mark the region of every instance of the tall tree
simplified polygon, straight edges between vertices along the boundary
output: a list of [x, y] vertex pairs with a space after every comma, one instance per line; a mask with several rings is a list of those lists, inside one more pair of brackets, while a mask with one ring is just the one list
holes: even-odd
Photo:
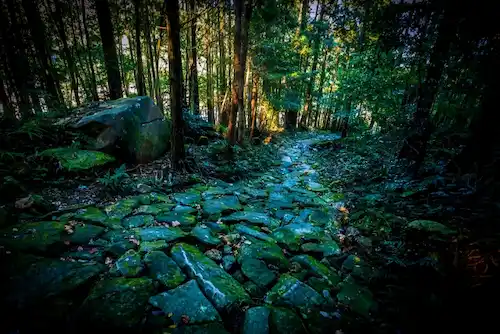
[[135, 43], [136, 53], [137, 75], [137, 81], [136, 83], [137, 87], [138, 95], [142, 96], [146, 95], [146, 90], [144, 78], [144, 71], [142, 58], [141, 35], [141, 23], [142, 19], [141, 12], [141, 4], [142, 0], [134, 0], [135, 8]]
[[191, 111], [195, 114], [200, 114], [199, 105], [199, 89], [198, 85], [197, 52], [197, 45], [196, 41], [197, 31], [197, 25], [196, 4], [195, 0], [190, 0], [190, 9], [191, 17], [190, 21], [191, 30], [190, 61], [189, 67], [190, 69], [190, 93]]
[[207, 16], [207, 23], [208, 27], [206, 37], [205, 39], [206, 43], [205, 47], [206, 51], [206, 56], [207, 78], [207, 103], [208, 121], [213, 124], [214, 122], [214, 102], [213, 79], [213, 75], [212, 71], [213, 67], [212, 52], [212, 38], [211, 29], [212, 31], [211, 23], [210, 14], [207, 10], [206, 18]]
[[96, 0], [96, 9], [99, 26], [103, 47], [105, 64], [107, 75], [110, 99], [114, 100], [122, 97], [123, 96], [121, 79], [119, 69], [119, 65], [114, 38], [113, 25], [111, 19], [111, 15], [108, 0]]
[[429, 60], [429, 63], [425, 79], [420, 88], [416, 103], [416, 111], [413, 116], [413, 123], [414, 133], [407, 138], [398, 156], [407, 160], [409, 164], [411, 172], [417, 173], [426, 155], [427, 144], [432, 131], [431, 127], [430, 116], [431, 109], [433, 105], [439, 88], [439, 84], [447, 57], [451, 42], [450, 37], [454, 35], [455, 25], [453, 8], [451, 4], [451, 1], [447, 0], [438, 26], [437, 35]]
[[95, 72], [94, 67], [94, 63], [91, 50], [91, 44], [90, 37], [88, 29], [87, 21], [86, 8], [85, 9], [86, 1], [82, 0], [81, 4], [82, 12], [82, 19], [83, 29], [85, 37], [86, 49], [86, 53], [88, 64], [90, 71], [90, 77], [91, 89], [92, 97], [95, 102], [99, 100], [97, 89], [97, 85]]
[[36, 51], [36, 55], [42, 71], [45, 84], [48, 93], [50, 97], [47, 100], [48, 106], [61, 105], [61, 98], [58, 91], [56, 81], [55, 72], [50, 59], [48, 42], [45, 36], [46, 32], [46, 28], [41, 18], [38, 7], [36, 2], [31, 0], [23, 0], [22, 2], [33, 41]]
[[182, 166], [185, 155], [184, 148], [184, 124], [182, 112], [182, 64], [180, 38], [179, 11], [179, 5], [177, 0], [165, 0], [167, 19], [168, 45], [169, 72], [170, 86], [170, 101], [172, 124], [171, 149], [173, 166], [178, 169]]
[[219, 61], [220, 83], [219, 97], [220, 104], [219, 123], [227, 127], [229, 121], [229, 117], [228, 110], [225, 106], [225, 99], [227, 91], [226, 63], [225, 40], [225, 21], [224, 12], [220, 9], [223, 8], [224, 2], [222, 2], [218, 9], [218, 13], [219, 31], [218, 35], [219, 53]]
[[234, 77], [232, 87], [232, 103], [230, 113], [227, 136], [231, 148], [236, 142], [236, 135], [237, 117], [239, 102], [240, 85], [243, 85], [243, 71], [241, 55], [242, 43], [242, 38], [241, 34], [243, 17], [243, 10], [244, 6], [242, 1], [234, 1], [235, 22], [234, 41], [233, 69]]

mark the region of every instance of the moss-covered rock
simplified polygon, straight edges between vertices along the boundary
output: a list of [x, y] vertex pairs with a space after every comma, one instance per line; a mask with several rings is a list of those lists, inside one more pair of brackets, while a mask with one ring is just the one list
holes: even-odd
[[[62, 240], [67, 241], [73, 244], [80, 244], [84, 245], [89, 243], [91, 240], [95, 239], [101, 235], [106, 230], [102, 227], [89, 224], [77, 224], [74, 226], [70, 226], [71, 230], [66, 230], [67, 233], [63, 234]], [[69, 235], [68, 232], [72, 232]]]
[[133, 232], [143, 241], [147, 241], [164, 240], [167, 242], [177, 240], [187, 235], [180, 229], [175, 227], [150, 227], [148, 228], [141, 228], [133, 229]]
[[182, 213], [170, 212], [170, 213], [157, 216], [156, 219], [159, 222], [163, 222], [171, 224], [175, 222], [179, 223], [181, 228], [185, 230], [190, 230], [197, 223], [196, 218], [196, 217], [190, 214]]
[[283, 306], [296, 308], [305, 317], [315, 309], [325, 304], [326, 302], [322, 296], [312, 288], [293, 277], [285, 274], [281, 276], [277, 283], [266, 295], [265, 302], [276, 306]]
[[22, 256], [22, 258], [15, 257], [11, 259], [15, 265], [14, 272], [6, 278], [1, 290], [6, 293], [6, 300], [14, 303], [17, 307], [21, 308], [35, 304], [47, 298], [61, 294], [75, 289], [84, 284], [105, 270], [105, 266], [95, 262], [84, 263], [64, 261], [52, 259], [27, 256]]
[[75, 217], [74, 215], [74, 219], [92, 222], [103, 224], [108, 220], [108, 216], [102, 211], [99, 209], [95, 207], [87, 207], [89, 208], [84, 208], [77, 211]]
[[64, 222], [54, 221], [42, 221], [15, 225], [4, 229], [0, 231], [0, 244], [8, 249], [12, 249], [24, 251], [35, 251], [44, 252], [52, 248], [59, 246], [63, 243], [62, 237], [68, 235], [67, 229]]
[[335, 241], [331, 240], [327, 241], [324, 241], [320, 243], [306, 243], [301, 246], [301, 250], [304, 252], [309, 253], [318, 253], [322, 254], [323, 257], [330, 256], [335, 256], [340, 255], [342, 251], [341, 251], [340, 247]]
[[203, 210], [203, 214], [208, 217], [241, 210], [242, 208], [241, 204], [236, 196], [223, 196], [223, 197], [211, 199], [204, 201], [202, 205]]
[[259, 212], [247, 211], [238, 211], [240, 212], [235, 212], [221, 219], [224, 222], [233, 223], [244, 222], [253, 225], [266, 226], [270, 228], [275, 228], [279, 226], [279, 221], [274, 220], [268, 215], [264, 213]]
[[247, 310], [245, 314], [245, 318], [243, 327], [242, 334], [257, 334], [255, 333], [264, 334], [270, 334], [269, 322], [270, 308], [262, 306], [257, 306], [259, 307], [254, 307]]
[[218, 238], [213, 234], [211, 229], [204, 225], [198, 225], [191, 231], [191, 235], [197, 239], [199, 241], [204, 244], [211, 246], [216, 246], [222, 243], [221, 239]]
[[250, 279], [254, 283], [262, 287], [265, 287], [271, 284], [276, 278], [275, 273], [268, 269], [267, 265], [263, 261], [251, 258], [244, 258], [241, 263], [241, 269], [244, 275]]
[[132, 213], [134, 209], [138, 208], [140, 204], [140, 200], [136, 197], [129, 198], [120, 200], [113, 204], [106, 207], [105, 210], [109, 218], [113, 218], [122, 219]]
[[78, 317], [80, 326], [84, 328], [116, 330], [125, 330], [140, 329], [149, 298], [154, 294], [154, 285], [152, 280], [147, 278], [125, 278], [121, 277], [102, 280], [96, 284], [82, 305]]
[[276, 243], [276, 241], [268, 235], [255, 229], [249, 227], [241, 224], [237, 224], [234, 226], [234, 230], [239, 233], [242, 234], [246, 235], [251, 236], [260, 240], [271, 243]]
[[141, 256], [134, 250], [129, 250], [119, 258], [114, 264], [113, 271], [118, 273], [126, 277], [135, 277], [139, 275], [143, 270], [144, 266], [141, 260]]
[[307, 331], [299, 316], [293, 311], [289, 309], [283, 308], [271, 308], [269, 320], [270, 333], [277, 334], [303, 334], [307, 333]]
[[357, 284], [354, 279], [349, 275], [340, 285], [340, 290], [337, 296], [337, 300], [341, 303], [347, 305], [355, 312], [366, 317], [370, 317], [370, 311], [374, 309], [376, 306], [373, 295], [368, 289]]
[[142, 253], [145, 253], [153, 251], [159, 251], [166, 250], [168, 247], [168, 243], [164, 240], [157, 240], [153, 241], [147, 241], [141, 242], [139, 251]]
[[124, 219], [122, 223], [122, 225], [126, 228], [135, 228], [145, 226], [150, 226], [154, 224], [155, 220], [153, 216], [151, 215], [136, 215]]
[[176, 287], [184, 281], [186, 277], [182, 272], [176, 263], [169, 257], [164, 253], [160, 251], [151, 251], [145, 255], [144, 260], [147, 266], [149, 273], [150, 277], [158, 281], [164, 285], [167, 289], [171, 289]]
[[195, 280], [190, 280], [190, 281], [176, 288], [158, 295], [151, 297], [149, 301], [152, 305], [161, 309], [167, 314], [171, 314], [172, 320], [177, 324], [182, 324], [182, 318], [187, 316], [189, 319], [189, 323], [193, 325], [203, 323], [221, 321], [220, 316], [217, 311], [202, 293]]
[[70, 171], [80, 171], [89, 169], [107, 164], [107, 163], [115, 161], [114, 157], [105, 153], [96, 151], [82, 150], [65, 147], [60, 148], [55, 148], [46, 150], [40, 153], [39, 156], [51, 157], [58, 160], [63, 169]]
[[172, 195], [173, 199], [178, 203], [187, 206], [196, 204], [200, 202], [201, 200], [201, 196], [199, 192], [185, 192], [183, 193], [176, 193]]
[[245, 243], [241, 246], [237, 255], [238, 263], [239, 261], [240, 265], [245, 258], [251, 258], [261, 260], [269, 264], [277, 265], [280, 269], [285, 270], [289, 267], [290, 264], [288, 259], [284, 255], [283, 251], [280, 247], [275, 244], [264, 242], [256, 242], [254, 241], [249, 244]]
[[281, 244], [289, 249], [294, 251], [298, 251], [302, 243], [306, 241], [317, 241], [330, 240], [332, 239], [327, 237], [323, 229], [319, 227], [316, 227], [308, 223], [291, 223], [291, 224], [281, 227], [275, 230], [271, 235], [271, 237]]
[[308, 269], [310, 273], [318, 277], [326, 279], [332, 286], [336, 286], [340, 282], [341, 278], [334, 270], [329, 268], [316, 259], [308, 255], [299, 255], [292, 258], [291, 259], [292, 262], [296, 262], [300, 264], [304, 268]]
[[155, 216], [163, 213], [171, 211], [175, 206], [175, 204], [171, 203], [154, 203], [156, 204], [145, 205], [141, 205], [138, 209], [137, 207], [136, 213], [148, 214], [155, 215]]
[[219, 310], [227, 310], [235, 305], [239, 305], [250, 302], [250, 298], [241, 285], [214, 262], [205, 256], [195, 247], [184, 243], [174, 245], [171, 251], [173, 260], [186, 272], [190, 278], [196, 279], [204, 293], [215, 306]]

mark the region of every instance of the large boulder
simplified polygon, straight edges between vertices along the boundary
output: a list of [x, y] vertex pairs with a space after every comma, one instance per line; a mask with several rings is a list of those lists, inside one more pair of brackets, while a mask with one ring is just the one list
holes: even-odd
[[150, 97], [144, 96], [133, 97], [103, 102], [92, 108], [88, 108], [86, 114], [75, 122], [72, 126], [83, 131], [95, 139], [95, 149], [120, 155], [127, 159], [140, 163], [154, 160], [163, 154], [167, 149], [171, 131], [171, 123], [163, 114]]

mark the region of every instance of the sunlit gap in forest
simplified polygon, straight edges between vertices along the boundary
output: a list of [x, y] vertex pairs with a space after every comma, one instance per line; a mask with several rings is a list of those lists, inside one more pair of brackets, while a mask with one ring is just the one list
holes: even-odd
[[497, 317], [494, 301], [499, 300], [499, 202], [500, 141], [497, 135], [500, 45], [497, 9], [488, 3], [442, 0], [4, 0], [0, 2], [0, 242], [2, 332], [9, 333], [215, 333], [220, 334], [489, 333]]

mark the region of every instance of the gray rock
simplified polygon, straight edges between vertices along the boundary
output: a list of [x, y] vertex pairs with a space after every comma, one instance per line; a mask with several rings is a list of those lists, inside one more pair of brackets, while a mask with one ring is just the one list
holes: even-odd
[[267, 226], [273, 228], [279, 226], [279, 222], [275, 221], [268, 215], [264, 213], [248, 211], [238, 211], [240, 212], [235, 212], [221, 219], [224, 222], [228, 222], [232, 223], [237, 222], [243, 222], [254, 225]]
[[220, 239], [213, 235], [212, 231], [207, 227], [203, 225], [197, 225], [191, 232], [192, 235], [201, 242], [208, 245], [212, 246], [216, 246], [222, 243]]
[[134, 229], [133, 232], [143, 241], [147, 241], [164, 240], [167, 242], [173, 241], [183, 237], [186, 235], [181, 229], [174, 227], [151, 227], [149, 228], [142, 228]]
[[263, 261], [255, 259], [249, 258], [244, 258], [241, 263], [241, 269], [244, 275], [248, 277], [252, 281], [256, 284], [262, 287], [265, 287], [269, 285], [276, 279], [276, 275], [272, 271], [268, 269], [267, 265]]
[[270, 313], [269, 322], [270, 332], [274, 334], [303, 334], [307, 333], [307, 332], [300, 318], [296, 313], [291, 310], [284, 308], [272, 308]]
[[141, 260], [141, 256], [133, 250], [129, 250], [117, 260], [114, 265], [113, 271], [115, 271], [126, 277], [135, 277], [139, 275], [142, 271], [144, 267]]
[[285, 270], [289, 267], [290, 264], [288, 259], [284, 255], [283, 251], [280, 247], [275, 244], [265, 242], [261, 241], [255, 242], [255, 241], [250, 243], [251, 244], [244, 243], [239, 250], [238, 255], [238, 262], [241, 264], [243, 260], [247, 258], [251, 258], [261, 260], [269, 264], [277, 265], [280, 269]]
[[176, 323], [181, 323], [183, 316], [189, 316], [189, 324], [196, 324], [208, 322], [221, 321], [221, 319], [217, 311], [202, 293], [195, 280], [190, 280], [190, 281], [174, 289], [155, 296], [151, 297], [149, 301], [152, 305], [161, 309], [167, 314], [172, 314], [171, 318]]
[[105, 270], [107, 266], [94, 262], [83, 263], [77, 262], [72, 262], [38, 257], [30, 255], [11, 255], [9, 260], [11, 261], [12, 268], [8, 270], [9, 263], [4, 263], [2, 269], [5, 274], [4, 281], [2, 285], [2, 289], [5, 293], [4, 297], [8, 301], [15, 304], [20, 309], [33, 305], [44, 299], [52, 297], [69, 292], [84, 284]]
[[144, 256], [144, 261], [148, 268], [150, 277], [160, 282], [169, 289], [175, 288], [185, 280], [186, 276], [182, 272], [176, 263], [169, 257], [164, 253], [160, 251], [151, 251]]
[[222, 265], [224, 270], [228, 272], [231, 271], [232, 268], [236, 262], [236, 258], [232, 255], [226, 255], [222, 257]]
[[245, 314], [245, 319], [242, 334], [270, 334], [269, 321], [270, 309], [267, 307], [260, 306], [258, 307], [254, 307], [247, 310]]
[[124, 219], [122, 223], [122, 225], [126, 228], [134, 228], [153, 225], [155, 221], [153, 216], [149, 215], [137, 215], [135, 216], [129, 217]]
[[200, 202], [201, 200], [201, 196], [199, 193], [191, 192], [185, 192], [183, 193], [177, 193], [172, 195], [175, 201], [183, 205], [192, 205]]
[[140, 243], [140, 247], [139, 251], [142, 253], [146, 253], [152, 251], [160, 251], [164, 250], [168, 248], [168, 243], [164, 240], [157, 240], [155, 241], [145, 241]]
[[250, 298], [238, 282], [221, 268], [213, 261], [202, 254], [196, 247], [183, 243], [179, 243], [174, 246], [171, 251], [173, 260], [187, 273], [190, 278], [196, 279], [202, 290], [207, 297], [215, 306], [219, 310], [226, 310], [236, 304], [240, 305], [250, 302]]
[[89, 295], [84, 301], [78, 313], [78, 319], [80, 324], [84, 326], [91, 324], [92, 327], [99, 328], [109, 328], [125, 330], [139, 329], [147, 307], [148, 299], [154, 294], [154, 286], [153, 281], [147, 278], [121, 278], [105, 279], [97, 283], [92, 289]]
[[288, 225], [281, 227], [275, 230], [271, 235], [271, 237], [284, 246], [291, 250], [295, 251], [299, 250], [300, 246], [303, 242], [312, 240], [316, 241], [331, 240], [325, 233], [323, 228], [316, 227], [308, 223], [293, 223]]
[[285, 274], [281, 276], [277, 284], [266, 294], [265, 301], [266, 303], [278, 306], [292, 307], [298, 309], [302, 314], [307, 315], [313, 309], [325, 304], [326, 300], [312, 288], [293, 277]]
[[207, 216], [219, 215], [225, 213], [237, 211], [241, 210], [242, 208], [241, 204], [236, 196], [223, 196], [223, 197], [211, 199], [204, 201], [202, 205], [204, 215]]
[[95, 134], [95, 149], [113, 151], [121, 151], [117, 148], [123, 144], [126, 149], [126, 154], [122, 157], [132, 159], [133, 161], [141, 163], [153, 160], [157, 158], [167, 150], [170, 136], [170, 121], [164, 118], [163, 114], [160, 110], [153, 102], [151, 98], [144, 96], [133, 97], [103, 102], [89, 115], [85, 116], [77, 121], [73, 126], [91, 135]]
[[241, 234], [243, 234], [254, 237], [261, 240], [272, 243], [276, 243], [276, 241], [268, 235], [265, 233], [256, 230], [244, 225], [240, 224], [236, 224], [234, 228], [235, 230]]

